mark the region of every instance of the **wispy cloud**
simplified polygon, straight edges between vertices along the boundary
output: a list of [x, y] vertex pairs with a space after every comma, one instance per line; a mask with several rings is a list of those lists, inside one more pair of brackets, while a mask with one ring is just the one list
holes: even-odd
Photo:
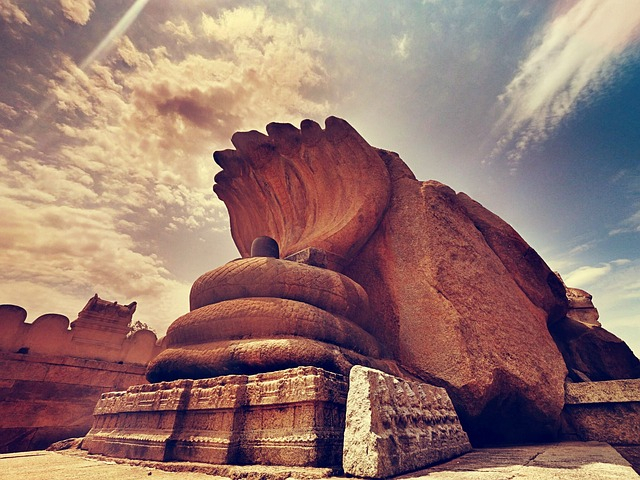
[[640, 9], [636, 2], [616, 0], [577, 0], [569, 3], [565, 2], [559, 3], [564, 8], [557, 8], [553, 17], [544, 27], [540, 34], [540, 40], [521, 64], [517, 73], [498, 100], [503, 112], [493, 130], [498, 143], [490, 156], [495, 157], [505, 152], [512, 168], [516, 167], [522, 155], [531, 145], [542, 141], [566, 118], [574, 112], [578, 104], [589, 100], [591, 95], [600, 89], [615, 76], [620, 56], [632, 44], [637, 41], [640, 30]]
[[640, 209], [630, 216], [623, 220], [618, 228], [613, 229], [609, 233], [610, 236], [613, 236], [625, 233], [640, 233]]
[[409, 50], [411, 43], [409, 36], [406, 33], [400, 36], [393, 36], [392, 39], [394, 50], [394, 54], [403, 59], [408, 58], [409, 54]]
[[[195, 235], [194, 244], [205, 233], [229, 228], [224, 206], [210, 190], [215, 167], [211, 157], [212, 150], [226, 147], [234, 130], [260, 127], [273, 120], [300, 122], [301, 118], [325, 116], [329, 105], [308, 98], [304, 89], [322, 84], [326, 76], [318, 54], [322, 39], [309, 30], [271, 17], [263, 7], [228, 10], [216, 16], [190, 15], [171, 24], [159, 23], [156, 31], [145, 31], [144, 47], [138, 46], [132, 28], [106, 58], [99, 46], [81, 63], [58, 51], [55, 69], [37, 88], [46, 87], [49, 105], [27, 129], [6, 122], [0, 132], [0, 207], [5, 214], [0, 245], [0, 287], [3, 302], [19, 303], [31, 312], [66, 305], [61, 314], [80, 307], [96, 291], [104, 298], [123, 302], [138, 300], [137, 317], [161, 330], [188, 309], [189, 283], [171, 269], [170, 262], [177, 262], [186, 235]], [[0, 112], [6, 119], [15, 116], [16, 104], [0, 103]], [[188, 54], [175, 46], [175, 37], [194, 44]], [[70, 23], [59, 15], [50, 21]], [[139, 0], [134, 5], [143, 6], [148, 2]]]
[[583, 266], [576, 269], [569, 273], [564, 280], [568, 286], [582, 288], [586, 288], [594, 282], [599, 279], [610, 273], [612, 269], [612, 265], [609, 263], [605, 263], [597, 266]]
[[21, 9], [16, 3], [11, 0], [0, 0], [0, 16], [5, 22], [10, 23], [16, 23], [30, 25], [30, 23], [26, 12]]
[[582, 266], [572, 271], [564, 278], [565, 284], [571, 287], [587, 288], [608, 275], [612, 273], [615, 268], [622, 267], [634, 263], [628, 259], [617, 259], [612, 261], [600, 264], [596, 266]]
[[62, 8], [64, 16], [71, 21], [80, 25], [86, 25], [92, 13], [95, 8], [95, 4], [93, 0], [60, 0], [60, 4]]

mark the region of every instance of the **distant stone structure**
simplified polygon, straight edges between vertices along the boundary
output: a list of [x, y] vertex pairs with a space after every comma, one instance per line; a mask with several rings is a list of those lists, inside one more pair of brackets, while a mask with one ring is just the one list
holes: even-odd
[[145, 328], [132, 333], [129, 325], [136, 308], [136, 302], [129, 305], [119, 305], [115, 302], [108, 302], [100, 299], [96, 293], [79, 313], [77, 319], [70, 323], [68, 317], [58, 314], [46, 314], [39, 317], [32, 323], [26, 323], [27, 313], [22, 307], [11, 305], [0, 305], [0, 324], [4, 334], [0, 338], [0, 351], [6, 352], [65, 356], [131, 364], [146, 365], [160, 350], [155, 333]]
[[145, 382], [146, 365], [162, 348], [153, 332], [144, 329], [132, 333], [129, 327], [136, 304], [121, 306], [114, 302], [107, 302], [94, 295], [70, 325], [67, 317], [57, 314], [42, 315], [32, 323], [26, 323], [27, 313], [23, 308], [13, 305], [0, 305], [0, 412], [0, 453], [46, 448], [52, 442], [71, 437], [83, 436], [90, 429], [94, 407], [103, 392]]
[[550, 332], [555, 340], [569, 370], [569, 377], [576, 382], [608, 381], [618, 379], [640, 378], [640, 366], [636, 357], [623, 341], [603, 328], [599, 321], [599, 314], [592, 302], [592, 296], [583, 290], [572, 288], [566, 288], [569, 308], [565, 317], [549, 326]]
[[[189, 311], [167, 329], [166, 349], [150, 362], [146, 376], [152, 384], [105, 395], [97, 407], [95, 423], [84, 444], [89, 451], [124, 457], [326, 466], [341, 462], [335, 446], [342, 442], [345, 459], [365, 440], [342, 431], [344, 422], [373, 422], [365, 407], [348, 417], [349, 399], [358, 397], [357, 382], [348, 385], [349, 372], [367, 368], [399, 389], [380, 389], [398, 408], [379, 422], [368, 438], [371, 456], [396, 455], [405, 470], [465, 452], [467, 435], [474, 446], [554, 440], [568, 428], [572, 415], [566, 399], [565, 383], [640, 378], [640, 362], [624, 343], [601, 328], [587, 293], [568, 288], [511, 226], [464, 194], [435, 181], [419, 182], [397, 154], [370, 146], [346, 121], [330, 116], [325, 129], [306, 119], [299, 129], [287, 124], [270, 123], [266, 135], [253, 131], [233, 134], [234, 149], [213, 153], [222, 171], [216, 175], [214, 190], [230, 211], [232, 237], [243, 257], [203, 274], [192, 286]], [[376, 477], [400, 473], [379, 463], [366, 472], [348, 461], [342, 465], [356, 475]], [[312, 383], [324, 379], [300, 398], [288, 386]], [[442, 404], [416, 401], [416, 394], [440, 399]], [[402, 455], [406, 451], [425, 461], [413, 463]], [[433, 385], [414, 389], [402, 381]], [[297, 423], [299, 413], [311, 422]]]

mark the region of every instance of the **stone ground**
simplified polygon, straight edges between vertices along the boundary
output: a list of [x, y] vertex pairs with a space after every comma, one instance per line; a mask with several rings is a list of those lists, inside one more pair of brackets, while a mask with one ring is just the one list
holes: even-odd
[[[607, 444], [594, 442], [565, 442], [556, 444], [486, 449], [477, 449], [459, 458], [433, 467], [397, 477], [402, 480], [441, 479], [515, 480], [519, 479], [540, 480], [579, 480], [636, 479], [640, 477], [615, 449]], [[36, 451], [5, 454], [0, 454], [0, 479], [51, 480], [111, 480], [115, 478], [130, 480], [142, 479], [207, 480], [218, 478], [257, 480], [308, 480], [326, 478], [336, 473], [329, 469], [252, 466], [215, 466], [203, 464], [171, 462], [167, 463], [132, 461], [125, 462], [88, 455], [82, 451], [71, 448], [60, 452]]]
[[636, 472], [640, 474], [640, 445], [635, 445], [633, 446], [616, 446], [615, 448], [632, 466]]

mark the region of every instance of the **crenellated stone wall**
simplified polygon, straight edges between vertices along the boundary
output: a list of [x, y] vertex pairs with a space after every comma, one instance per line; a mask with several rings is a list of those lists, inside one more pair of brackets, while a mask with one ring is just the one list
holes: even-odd
[[31, 323], [26, 323], [27, 313], [23, 308], [13, 305], [0, 305], [0, 421], [0, 453], [42, 449], [56, 441], [84, 435], [91, 427], [93, 410], [102, 393], [126, 388], [133, 385], [146, 383], [145, 373], [147, 363], [164, 347], [153, 332], [145, 329], [132, 332], [129, 326], [135, 309], [135, 303], [124, 306], [102, 300], [96, 294], [87, 304], [71, 324], [66, 316], [55, 314], [44, 314]]
[[135, 310], [135, 303], [125, 306], [99, 299], [96, 295], [89, 301], [76, 320], [70, 323], [66, 316], [52, 313], [39, 316], [33, 323], [26, 323], [27, 311], [21, 307], [13, 305], [0, 305], [0, 351], [4, 352], [47, 355], [57, 355], [131, 364], [145, 365], [162, 350], [155, 333], [146, 329], [139, 330], [130, 334], [131, 330], [128, 326]]

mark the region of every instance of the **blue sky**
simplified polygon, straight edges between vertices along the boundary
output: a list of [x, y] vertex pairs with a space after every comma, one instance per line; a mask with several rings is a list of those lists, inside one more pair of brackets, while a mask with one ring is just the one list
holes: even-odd
[[420, 180], [435, 179], [466, 193], [509, 222], [570, 285], [591, 292], [603, 324], [640, 354], [640, 3], [636, 0], [511, 1], [338, 1], [110, 0], [0, 0], [0, 168], [0, 204], [3, 220], [0, 256], [0, 302], [25, 306], [31, 320], [46, 312], [64, 313], [72, 319], [93, 294], [122, 303], [138, 300], [137, 318], [162, 333], [175, 318], [187, 311], [189, 285], [202, 273], [238, 256], [229, 234], [226, 210], [210, 189], [217, 170], [210, 153], [230, 146], [230, 136], [237, 130], [262, 129], [271, 121], [298, 123], [306, 117], [321, 122], [331, 114], [347, 119], [372, 145], [398, 152]]

